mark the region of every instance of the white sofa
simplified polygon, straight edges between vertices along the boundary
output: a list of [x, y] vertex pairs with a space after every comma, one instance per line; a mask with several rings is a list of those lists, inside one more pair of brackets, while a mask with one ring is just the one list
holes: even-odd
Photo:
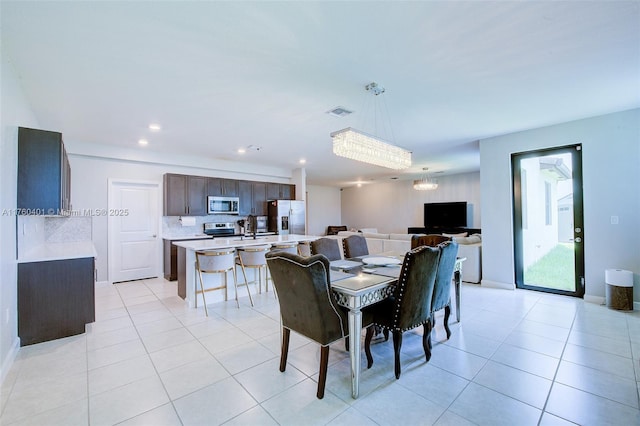
[[[480, 283], [482, 275], [481, 272], [481, 248], [482, 246], [480, 233], [469, 236], [463, 235], [452, 236], [453, 240], [459, 244], [458, 251], [458, 256], [467, 258], [462, 265], [462, 281], [472, 283]], [[365, 237], [370, 254], [375, 254], [388, 251], [407, 251], [411, 249], [411, 239], [414, 234], [388, 234], [369, 232], [340, 231], [337, 235], [327, 237], [338, 239], [341, 248], [342, 246], [342, 239], [350, 235], [357, 234]]]

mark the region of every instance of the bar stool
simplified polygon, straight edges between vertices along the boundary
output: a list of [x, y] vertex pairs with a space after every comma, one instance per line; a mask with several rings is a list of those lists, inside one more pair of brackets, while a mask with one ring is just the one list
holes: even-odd
[[[236, 287], [235, 297], [238, 308], [239, 306], [237, 291], [237, 279], [235, 269], [235, 249], [221, 249], [223, 250], [196, 251], [196, 259], [195, 266], [200, 282], [200, 290], [195, 289], [195, 306], [197, 309], [198, 293], [202, 294], [206, 316], [208, 316], [207, 304], [204, 292], [224, 289], [225, 293], [225, 301], [228, 301], [227, 282], [227, 275], [230, 270], [233, 272], [234, 280]], [[223, 284], [218, 286], [205, 289], [203, 281], [203, 274], [222, 273], [224, 277]]]
[[301, 256], [306, 257], [310, 257], [311, 255], [311, 250], [309, 241], [303, 241], [305, 242], [300, 242], [298, 245], [298, 254]]
[[[246, 268], [252, 268], [257, 269], [258, 276], [259, 292], [260, 294], [262, 291], [262, 270], [264, 269], [266, 278], [267, 270], [267, 266], [265, 256], [265, 254], [271, 250], [271, 245], [260, 245], [258, 246], [250, 246], [239, 248], [237, 250], [237, 256], [234, 264], [241, 266], [245, 282], [248, 292], [248, 281], [246, 275]], [[268, 291], [267, 284], [265, 284], [265, 291]], [[253, 307], [253, 303], [251, 299], [251, 303]]]
[[298, 254], [298, 243], [296, 242], [277, 242], [272, 244], [272, 248], [271, 251], [277, 251], [286, 252], [294, 254]]

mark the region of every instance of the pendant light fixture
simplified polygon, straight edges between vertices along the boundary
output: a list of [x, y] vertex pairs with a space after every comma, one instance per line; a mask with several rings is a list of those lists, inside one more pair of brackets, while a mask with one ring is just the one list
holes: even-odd
[[435, 181], [430, 180], [427, 173], [428, 168], [423, 168], [424, 174], [422, 178], [413, 181], [413, 189], [422, 191], [427, 190], [433, 190], [437, 189], [438, 185]]
[[[333, 153], [336, 155], [363, 162], [397, 170], [405, 169], [411, 166], [411, 152], [389, 143], [382, 139], [349, 127], [332, 133], [330, 135], [333, 141]], [[374, 82], [365, 86], [366, 90], [376, 96], [385, 92], [385, 89]]]

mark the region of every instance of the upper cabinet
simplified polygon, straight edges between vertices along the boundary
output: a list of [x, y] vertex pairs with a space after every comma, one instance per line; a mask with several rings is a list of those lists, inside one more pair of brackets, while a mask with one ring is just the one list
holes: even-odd
[[252, 214], [257, 215], [268, 215], [267, 205], [266, 188], [266, 183], [262, 182], [253, 182], [253, 203], [252, 201], [253, 210]]
[[267, 200], [280, 200], [278, 199], [287, 200], [295, 199], [295, 185], [274, 183], [267, 183], [266, 189], [267, 195]]
[[172, 174], [164, 174], [164, 202], [163, 215], [168, 216], [179, 216], [183, 215], [202, 216], [207, 214], [206, 204], [207, 188], [207, 177]]
[[239, 216], [256, 215], [267, 215], [267, 200], [276, 199], [295, 199], [295, 185], [253, 181], [238, 180], [221, 178], [184, 175], [167, 173], [164, 177], [164, 201], [163, 216], [179, 216], [183, 215], [198, 216], [207, 216], [207, 196], [239, 197]]
[[208, 196], [223, 196], [232, 197], [238, 196], [238, 180], [220, 178], [208, 177]]
[[254, 215], [267, 215], [267, 207], [266, 203], [267, 199], [266, 194], [266, 190], [267, 184], [263, 182], [243, 181], [238, 181], [239, 207], [239, 215], [244, 216], [251, 214]]
[[71, 172], [67, 154], [65, 150], [61, 133], [20, 127], [18, 131], [18, 166], [17, 189], [17, 207], [23, 214], [54, 215], [61, 215], [67, 213], [71, 209], [70, 188]]

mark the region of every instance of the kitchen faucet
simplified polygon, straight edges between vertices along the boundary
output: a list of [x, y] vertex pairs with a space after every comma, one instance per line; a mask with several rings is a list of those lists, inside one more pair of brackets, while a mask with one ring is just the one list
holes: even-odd
[[250, 214], [250, 215], [247, 216], [248, 227], [248, 231], [253, 233], [253, 237], [254, 241], [256, 239], [257, 227], [257, 220], [256, 216]]

